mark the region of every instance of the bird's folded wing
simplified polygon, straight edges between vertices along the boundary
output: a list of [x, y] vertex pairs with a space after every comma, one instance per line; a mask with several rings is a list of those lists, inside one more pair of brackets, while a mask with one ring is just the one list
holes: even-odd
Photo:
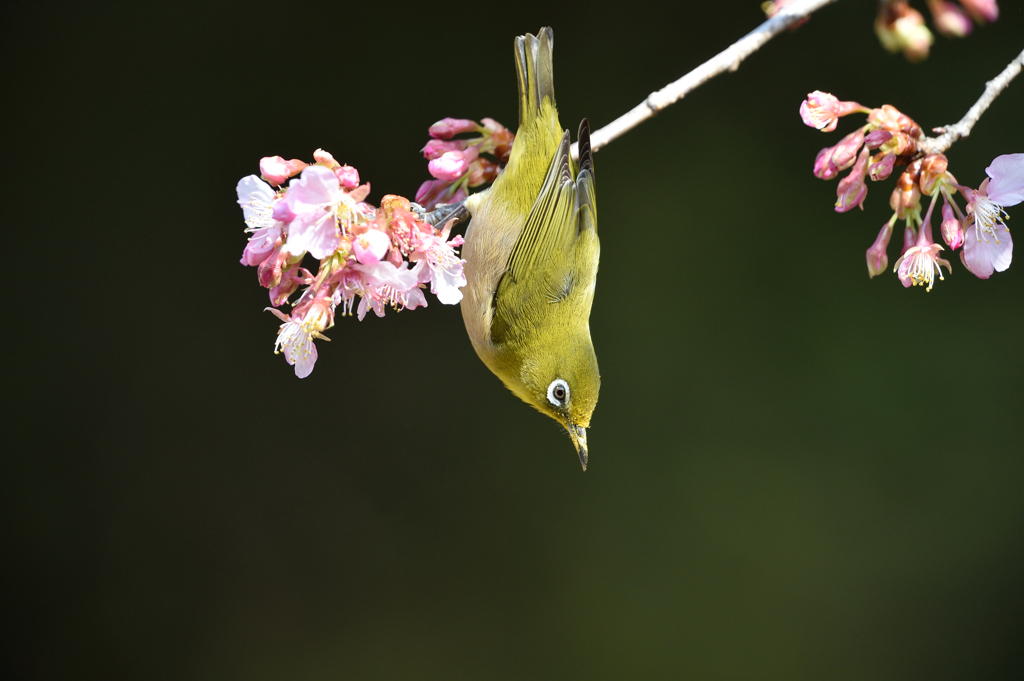
[[509, 258], [508, 265], [495, 293], [495, 308], [491, 328], [492, 340], [501, 342], [511, 320], [536, 311], [537, 306], [559, 301], [559, 289], [571, 287], [572, 254], [579, 228], [580, 209], [579, 192], [572, 175], [569, 152], [569, 134], [567, 130], [552, 159], [542, 187]]

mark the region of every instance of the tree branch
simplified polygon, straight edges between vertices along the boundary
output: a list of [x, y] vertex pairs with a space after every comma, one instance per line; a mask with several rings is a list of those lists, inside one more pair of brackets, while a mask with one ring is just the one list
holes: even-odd
[[968, 137], [973, 127], [986, 110], [1008, 85], [1021, 71], [1024, 66], [1024, 50], [1016, 58], [1012, 60], [996, 78], [987, 82], [983, 94], [958, 123], [940, 128], [935, 128], [934, 132], [943, 133], [934, 138], [925, 138], [917, 143], [917, 147], [922, 154], [945, 153], [959, 138]]
[[[681, 99], [691, 91], [710, 79], [727, 71], [736, 71], [741, 62], [778, 34], [804, 19], [820, 8], [837, 0], [801, 0], [787, 5], [753, 31], [725, 50], [666, 87], [651, 94], [640, 104], [611, 123], [591, 134], [591, 149], [595, 151]], [[578, 159], [578, 144], [573, 144], [571, 152], [573, 159]]]

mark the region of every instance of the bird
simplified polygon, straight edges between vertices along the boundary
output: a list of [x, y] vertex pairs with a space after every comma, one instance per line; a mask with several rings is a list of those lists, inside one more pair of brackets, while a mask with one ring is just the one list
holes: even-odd
[[471, 195], [464, 205], [470, 217], [462, 253], [467, 283], [460, 306], [467, 333], [478, 356], [511, 392], [542, 413], [556, 420], [568, 433], [585, 472], [588, 464], [587, 432], [600, 390], [600, 374], [589, 325], [600, 252], [589, 122], [583, 118], [578, 131], [578, 165], [570, 157], [570, 130], [560, 128], [553, 87], [553, 30], [542, 27], [537, 36], [527, 34], [514, 39], [519, 99], [519, 125], [507, 164], [488, 190]]

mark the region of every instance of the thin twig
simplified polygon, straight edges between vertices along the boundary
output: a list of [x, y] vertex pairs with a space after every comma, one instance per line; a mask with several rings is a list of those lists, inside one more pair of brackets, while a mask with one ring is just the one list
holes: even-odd
[[941, 134], [934, 138], [924, 138], [917, 143], [918, 150], [924, 154], [945, 153], [959, 138], [968, 137], [973, 127], [986, 110], [1008, 85], [1021, 71], [1024, 66], [1024, 50], [1016, 58], [1012, 60], [996, 78], [987, 82], [983, 94], [958, 123], [941, 128], [937, 128], [933, 131]]
[[[591, 134], [591, 147], [594, 152], [679, 100], [703, 83], [724, 72], [737, 70], [741, 62], [774, 37], [820, 8], [837, 0], [804, 0], [788, 4], [775, 15], [725, 50], [666, 87], [651, 94], [640, 104], [611, 123]], [[578, 159], [578, 145], [573, 143], [571, 154], [574, 159]]]

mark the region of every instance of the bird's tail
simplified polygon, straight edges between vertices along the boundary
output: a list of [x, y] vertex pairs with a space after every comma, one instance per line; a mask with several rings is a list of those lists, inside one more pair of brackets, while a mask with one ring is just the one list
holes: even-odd
[[522, 128], [534, 122], [539, 117], [546, 114], [543, 100], [548, 99], [548, 106], [555, 109], [555, 101], [553, 85], [553, 32], [551, 28], [546, 27], [541, 29], [536, 37], [531, 34], [517, 37], [515, 43], [515, 51], [519, 91], [519, 123]]

